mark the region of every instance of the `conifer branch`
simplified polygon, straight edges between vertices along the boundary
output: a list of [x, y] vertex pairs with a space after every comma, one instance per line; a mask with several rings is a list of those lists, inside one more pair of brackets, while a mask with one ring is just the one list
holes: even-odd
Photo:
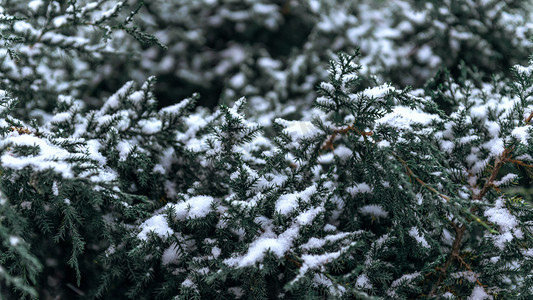
[[366, 142], [367, 138], [372, 136], [374, 134], [370, 131], [366, 132], [367, 131], [360, 131], [360, 130], [356, 128], [356, 124], [355, 123], [351, 125], [344, 128], [334, 130], [332, 134], [329, 137], [323, 144], [321, 148], [321, 150], [325, 150], [327, 149], [331, 150], [335, 149], [333, 144], [338, 134], [343, 134], [343, 135], [347, 134], [352, 131], [354, 131], [359, 135], [363, 137]]
[[524, 122], [527, 124], [531, 124], [530, 123], [533, 118], [533, 110], [527, 118], [526, 118]]
[[[500, 298], [533, 299], [531, 252], [533, 248], [533, 211], [526, 201], [508, 197], [507, 186], [521, 183], [519, 171], [533, 171], [532, 112], [533, 61], [526, 63], [531, 50], [527, 35], [532, 8], [523, 1], [469, 1], [452, 9], [445, 0], [422, 6], [403, 0], [374, 5], [372, 1], [304, 0], [304, 10], [294, 1], [233, 1], [185, 0], [180, 5], [163, 0], [31, 1], [3, 1], [0, 17], [0, 61], [0, 255], [0, 299], [76, 297], [134, 299], [309, 299], [338, 298], [413, 299], [423, 297], [489, 298], [495, 290]], [[340, 53], [329, 62], [331, 49]], [[76, 283], [66, 275], [76, 273]], [[148, 77], [141, 87], [135, 82]]]
[[408, 175], [416, 180], [418, 183], [432, 192], [436, 194], [447, 201], [450, 201], [450, 197], [441, 193], [434, 188], [430, 186], [427, 184], [422, 180], [412, 171], [407, 162], [400, 157], [397, 153], [393, 152], [392, 153], [404, 166]]
[[[456, 234], [454, 241], [452, 245], [452, 249], [444, 265], [441, 269], [437, 280], [432, 287], [429, 297], [433, 297], [437, 291], [440, 285], [447, 275], [447, 271], [451, 264], [459, 257], [461, 246], [461, 244], [468, 226], [465, 223], [460, 226], [454, 225], [453, 227], [455, 228]], [[473, 200], [482, 200], [485, 195], [494, 187], [494, 183], [501, 168], [505, 163], [509, 156], [513, 148], [506, 148], [500, 156], [496, 158], [494, 166], [492, 168], [489, 178], [485, 182], [482, 188], [478, 193], [473, 195]], [[475, 211], [475, 205], [470, 210], [471, 214]]]

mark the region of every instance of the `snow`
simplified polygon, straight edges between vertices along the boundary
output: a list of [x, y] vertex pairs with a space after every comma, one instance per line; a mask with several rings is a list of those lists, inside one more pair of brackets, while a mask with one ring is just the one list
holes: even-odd
[[471, 271], [464, 271], [460, 272], [456, 272], [449, 275], [454, 278], [461, 278], [465, 279], [469, 282], [471, 283], [475, 283], [477, 279], [477, 274]]
[[529, 136], [528, 132], [531, 127], [528, 125], [525, 126], [517, 127], [512, 130], [511, 135], [519, 140], [522, 144], [527, 145], [528, 145], [527, 140], [528, 136]]
[[[99, 170], [99, 172], [95, 175], [91, 176], [90, 179], [92, 182], [99, 183], [108, 183], [114, 180], [118, 177], [118, 173], [114, 170], [108, 167], [104, 167], [106, 168]], [[82, 175], [84, 174], [86, 173], [82, 173]], [[86, 172], [89, 173], [90, 171]]]
[[343, 145], [338, 145], [333, 151], [334, 154], [338, 156], [341, 160], [346, 160], [350, 158], [353, 153], [350, 149]]
[[326, 224], [324, 227], [324, 231], [329, 232], [337, 231], [335, 230], [338, 228], [335, 228], [337, 227], [331, 224]]
[[272, 14], [277, 12], [278, 8], [278, 6], [273, 4], [267, 4], [259, 3], [255, 3], [255, 6], [254, 4], [253, 9], [256, 13], [261, 14], [267, 15]]
[[50, 121], [50, 122], [57, 123], [68, 121], [68, 119], [72, 117], [71, 113], [67, 112], [63, 112], [61, 113], [55, 114], [51, 120]]
[[166, 218], [162, 215], [155, 215], [144, 222], [140, 225], [141, 231], [137, 236], [139, 239], [147, 241], [149, 233], [153, 232], [155, 234], [165, 239], [169, 235], [175, 234], [174, 232], [169, 226]]
[[302, 261], [302, 265], [299, 270], [299, 274], [295, 280], [302, 276], [309, 270], [323, 267], [326, 264], [337, 258], [341, 256], [341, 251], [332, 252], [323, 254], [315, 255], [305, 254], [301, 256]]
[[430, 248], [429, 244], [428, 243], [424, 237], [420, 234], [418, 228], [414, 227], [412, 227], [409, 231], [409, 235], [415, 239], [422, 247], [426, 248]]
[[162, 255], [162, 264], [165, 265], [178, 262], [178, 261], [181, 256], [181, 252], [180, 248], [176, 243], [172, 243], [167, 249], [165, 249]]
[[232, 293], [235, 297], [237, 299], [241, 299], [244, 294], [244, 292], [242, 288], [240, 287], [230, 287], [229, 289], [228, 287], [228, 292]]
[[494, 186], [498, 187], [505, 184], [509, 183], [518, 178], [518, 175], [511, 173], [504, 175], [500, 180], [494, 182]]
[[455, 299], [455, 297], [452, 293], [448, 292], [445, 293], [441, 296], [445, 299]]
[[278, 118], [275, 122], [285, 125], [289, 125], [283, 131], [290, 136], [291, 136], [293, 140], [297, 140], [305, 138], [310, 138], [314, 136], [319, 133], [319, 129], [314, 126], [311, 122], [307, 121], [286, 121]]
[[181, 114], [184, 110], [189, 104], [192, 100], [190, 99], [184, 99], [178, 103], [170, 106], [165, 107], [160, 110], [160, 114], [170, 114], [177, 115]]
[[[464, 145], [470, 143], [479, 139], [479, 136], [475, 135], [466, 135], [468, 136], [464, 136], [458, 139], [458, 144], [460, 145]], [[490, 148], [490, 145], [489, 146]]]
[[145, 95], [143, 91], [136, 91], [127, 97], [133, 103], [137, 104], [141, 102], [145, 97]]
[[327, 106], [334, 107], [336, 108], [336, 104], [334, 100], [329, 97], [321, 96], [316, 99], [316, 102], [327, 107]]
[[438, 116], [430, 114], [424, 112], [419, 109], [411, 109], [407, 107], [401, 106], [396, 106], [392, 112], [377, 120], [376, 122], [379, 124], [387, 125], [394, 128], [402, 130], [409, 130], [412, 124], [418, 123], [416, 124], [428, 125], [434, 120], [438, 119]]
[[220, 248], [215, 246], [211, 249], [211, 253], [215, 259], [219, 257], [221, 253], [221, 249]]
[[118, 152], [119, 150], [119, 154], [120, 160], [125, 160], [133, 147], [133, 145], [128, 141], [122, 140], [118, 143], [117, 148]]
[[361, 274], [357, 277], [356, 282], [357, 287], [365, 289], [372, 289], [372, 284], [371, 284], [369, 279], [365, 273]]
[[453, 150], [455, 146], [453, 142], [452, 141], [442, 140], [440, 142], [440, 146], [442, 150], [448, 153], [452, 153]]
[[513, 229], [518, 225], [518, 221], [515, 216], [512, 215], [505, 207], [504, 201], [501, 197], [495, 202], [495, 207], [487, 209], [484, 214], [490, 222], [494, 223], [500, 226], [503, 231], [509, 231]]
[[234, 88], [241, 88], [244, 86], [245, 80], [245, 76], [242, 72], [233, 76], [230, 80], [230, 85]]
[[471, 164], [470, 169], [469, 171], [473, 174], [480, 174], [487, 166], [490, 161], [490, 157], [483, 160], [480, 160], [475, 154], [471, 154], [467, 156], [466, 161]]
[[390, 147], [391, 144], [389, 144], [391, 143], [385, 140], [381, 140], [383, 141], [380, 141], [376, 144], [380, 147]]
[[59, 195], [59, 191], [58, 186], [56, 181], [54, 181], [52, 187], [52, 191], [54, 196], [58, 196]]
[[55, 27], [61, 27], [63, 25], [67, 24], [68, 20], [67, 21], [67, 16], [66, 16], [62, 15], [64, 16], [59, 16], [54, 18], [52, 21]]
[[388, 212], [386, 211], [379, 205], [371, 204], [373, 205], [367, 205], [360, 208], [359, 211], [364, 215], [369, 215], [377, 217], [382, 217], [386, 218], [388, 216]]
[[391, 92], [394, 92], [396, 89], [389, 84], [388, 83], [380, 86], [365, 89], [363, 92], [364, 95], [369, 97], [372, 98], [382, 98], [387, 94]]
[[407, 284], [408, 285], [412, 285], [414, 280], [421, 276], [421, 272], [414, 272], [416, 273], [407, 274], [403, 275], [399, 278], [395, 280], [392, 282], [390, 287], [387, 291], [387, 295], [392, 298], [396, 299], [397, 298], [401, 298], [397, 296], [396, 290], [397, 288]]
[[12, 134], [0, 142], [0, 146], [15, 145], [37, 147], [40, 149], [39, 154], [32, 156], [24, 156], [20, 157], [16, 156], [10, 151], [4, 153], [1, 157], [1, 161], [4, 168], [8, 168], [16, 170], [20, 170], [26, 167], [31, 167], [35, 170], [40, 171], [51, 169], [60, 174], [65, 178], [70, 178], [74, 177], [71, 164], [64, 161], [75, 156], [67, 151], [50, 143], [43, 139], [27, 134], [19, 135], [15, 131]]
[[35, 31], [31, 24], [25, 21], [17, 21], [13, 24], [13, 28], [16, 32], [23, 33], [24, 33], [28, 31], [31, 32]]
[[487, 218], [487, 220], [494, 224], [499, 226], [501, 231], [500, 235], [490, 235], [493, 241], [495, 246], [501, 250], [505, 249], [505, 244], [513, 240], [513, 232], [516, 237], [523, 235], [521, 231], [518, 227], [518, 221], [515, 216], [510, 213], [505, 206], [504, 200], [500, 198], [495, 202], [495, 206], [486, 210], [485, 210], [484, 214]]
[[391, 285], [392, 289], [393, 288], [400, 286], [403, 283], [410, 281], [417, 278], [421, 276], [421, 273], [417, 272], [414, 273], [402, 275], [399, 279], [394, 280]]
[[21, 239], [18, 237], [14, 236], [10, 236], [9, 238], [9, 242], [11, 246], [15, 247], [16, 246], [20, 243]]
[[500, 130], [500, 126], [498, 123], [491, 121], [487, 121], [486, 124], [490, 136], [491, 136], [495, 138], [499, 136]]
[[120, 89], [107, 99], [102, 108], [101, 111], [104, 112], [111, 110], [116, 109], [120, 106], [120, 103], [121, 99], [124, 99], [129, 91], [132, 90], [135, 84], [133, 81], [129, 81], [120, 88]]
[[115, 4], [115, 6], [110, 9], [106, 11], [101, 14], [101, 18], [109, 18], [121, 8], [124, 4], [124, 2], [119, 2]]
[[318, 161], [319, 163], [324, 164], [330, 164], [334, 162], [334, 154], [332, 153], [327, 153], [319, 156]]
[[503, 140], [500, 138], [495, 138], [483, 144], [483, 148], [484, 148], [490, 151], [490, 154], [494, 157], [500, 156], [503, 152], [505, 149]]
[[227, 265], [241, 268], [254, 265], [257, 262], [263, 259], [266, 251], [268, 250], [278, 257], [283, 257], [286, 252], [292, 247], [293, 241], [296, 237], [298, 233], [298, 228], [293, 226], [278, 236], [274, 236], [270, 237], [270, 234], [266, 235], [266, 234], [251, 243], [247, 252], [244, 256], [227, 259], [224, 261]]
[[324, 207], [317, 207], [312, 209], [311, 209], [301, 214], [296, 218], [297, 222], [301, 224], [302, 225], [309, 225], [320, 212], [324, 211]]
[[287, 215], [293, 212], [297, 208], [298, 204], [298, 199], [304, 202], [309, 202], [310, 198], [316, 191], [316, 186], [312, 185], [303, 191], [299, 192], [281, 195], [276, 202], [275, 207], [275, 211], [283, 215]]
[[260, 66], [266, 69], [277, 69], [281, 67], [281, 62], [278, 61], [267, 57], [261, 57], [263, 58], [259, 58], [257, 62], [258, 62], [259, 66]]
[[483, 287], [476, 285], [473, 290], [471, 295], [466, 299], [469, 300], [478, 300], [493, 299], [493, 297], [487, 294]]
[[89, 154], [89, 158], [90, 158], [96, 161], [102, 165], [102, 166], [106, 165], [107, 161], [107, 159], [98, 151], [100, 150], [102, 146], [98, 140], [89, 140], [87, 141], [86, 142], [87, 146], [87, 150]]
[[301, 245], [300, 248], [304, 250], [308, 250], [310, 249], [323, 247], [327, 242], [334, 242], [338, 240], [342, 239], [351, 234], [349, 233], [343, 232], [335, 234], [326, 236], [325, 238], [321, 239], [315, 237], [311, 237], [306, 243]]
[[189, 218], [201, 218], [205, 217], [212, 211], [211, 206], [214, 201], [214, 198], [210, 196], [195, 196], [183, 202], [176, 204], [170, 203], [166, 205], [166, 208], [172, 208], [175, 212], [176, 220], [183, 221]]
[[327, 82], [321, 82], [320, 85], [321, 88], [330, 93], [333, 93], [335, 90], [334, 86], [331, 83]]
[[373, 189], [372, 187], [367, 184], [368, 183], [362, 182], [364, 183], [358, 183], [351, 187], [349, 187], [345, 190], [349, 193], [353, 196], [354, 196], [359, 193], [372, 193]]
[[28, 7], [31, 11], [36, 12], [43, 4], [44, 3], [43, 0], [33, 0], [28, 3]]
[[[291, 249], [295, 240], [299, 237], [299, 231], [301, 226], [310, 224], [319, 212], [324, 209], [320, 207], [311, 209], [301, 214], [295, 220], [288, 229], [279, 235], [275, 234], [270, 226], [263, 219], [264, 228], [263, 226], [264, 233], [253, 242], [250, 245], [247, 252], [242, 256], [232, 257], [225, 260], [223, 262], [229, 266], [241, 268], [251, 266], [263, 260], [266, 251], [270, 251], [279, 258], [283, 257], [287, 251]], [[260, 222], [260, 220], [255, 220]]]
[[530, 76], [533, 69], [533, 64], [531, 64], [527, 67], [524, 67], [519, 65], [515, 65], [514, 67], [515, 69], [520, 75], [525, 76]]
[[153, 119], [144, 120], [140, 120], [138, 123], [141, 128], [141, 132], [148, 135], [154, 134], [160, 131], [162, 127], [162, 122], [159, 120], [155, 119], [151, 118]]
[[187, 278], [187, 279], [183, 281], [181, 285], [185, 287], [191, 288], [196, 287], [196, 285], [191, 279]]

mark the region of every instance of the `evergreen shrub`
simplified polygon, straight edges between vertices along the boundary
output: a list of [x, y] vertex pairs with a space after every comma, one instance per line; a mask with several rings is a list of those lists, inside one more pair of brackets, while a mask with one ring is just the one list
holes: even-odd
[[0, 253], [0, 299], [533, 299], [533, 209], [531, 201], [509, 192], [512, 186], [528, 187], [533, 168], [533, 62], [529, 62], [532, 7], [530, 1], [343, 1], [339, 0], [273, 1], [156, 0], [152, 1], [80, 0], [1, 0], [0, 5]]

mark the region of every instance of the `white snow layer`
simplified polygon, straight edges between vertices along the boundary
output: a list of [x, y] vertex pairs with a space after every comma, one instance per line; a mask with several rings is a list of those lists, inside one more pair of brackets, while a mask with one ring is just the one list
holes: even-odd
[[74, 175], [71, 168], [71, 164], [64, 161], [74, 156], [67, 151], [61, 148], [51, 144], [46, 140], [27, 134], [19, 135], [15, 132], [0, 142], [0, 147], [9, 144], [23, 146], [38, 147], [40, 150], [38, 154], [33, 156], [24, 156], [18, 157], [9, 151], [1, 156], [1, 162], [4, 168], [19, 170], [29, 166], [38, 171], [45, 171], [43, 170], [51, 169], [60, 174], [65, 178], [72, 178]]
[[373, 287], [369, 279], [366, 274], [363, 273], [358, 276], [356, 281], [356, 285], [361, 288], [366, 289], [370, 289]]
[[314, 136], [319, 133], [319, 129], [314, 126], [311, 122], [307, 121], [287, 121], [279, 118], [274, 121], [287, 127], [283, 131], [290, 136], [294, 140], [306, 138], [310, 138]]
[[399, 106], [394, 108], [392, 112], [377, 120], [376, 122], [379, 124], [383, 124], [397, 129], [401, 129], [405, 130], [410, 129], [411, 125], [416, 123], [424, 125], [430, 124], [432, 120], [438, 119], [438, 115], [429, 114], [424, 112], [419, 109], [414, 110], [403, 106]]
[[476, 300], [493, 299], [493, 297], [489, 295], [485, 292], [484, 288], [478, 285], [476, 285], [473, 290], [471, 295], [466, 299], [469, 300]]
[[170, 203], [165, 206], [168, 208], [173, 208], [177, 220], [182, 221], [186, 220], [188, 218], [201, 218], [207, 216], [211, 210], [211, 206], [214, 201], [214, 198], [210, 196], [195, 196], [185, 201], [176, 204]]
[[381, 98], [385, 96], [387, 93], [397, 90], [389, 84], [388, 83], [382, 85], [370, 88], [364, 89], [363, 94], [369, 97], [374, 98]]
[[229, 266], [241, 268], [251, 266], [263, 260], [266, 251], [269, 251], [278, 257], [282, 257], [292, 248], [294, 240], [298, 239], [300, 227], [310, 224], [319, 212], [323, 211], [323, 207], [316, 207], [318, 208], [313, 208], [299, 215], [293, 224], [285, 231], [277, 236], [269, 227], [264, 228], [265, 232], [261, 236], [251, 243], [245, 255], [229, 258], [223, 262]]
[[494, 240], [493, 241], [495, 246], [501, 250], [505, 249], [505, 243], [509, 242], [513, 239], [513, 235], [519, 237], [523, 235], [522, 231], [518, 227], [518, 220], [508, 211], [502, 198], [499, 198], [495, 203], [495, 207], [485, 210], [484, 214], [489, 221], [499, 226], [501, 234], [490, 237]]
[[316, 186], [312, 185], [303, 191], [289, 194], [281, 195], [275, 205], [275, 211], [276, 211], [284, 215], [286, 215], [292, 212], [297, 208], [299, 199], [304, 202], [309, 202], [310, 198], [316, 191]]
[[511, 135], [516, 138], [522, 143], [527, 146], [527, 142], [528, 132], [531, 127], [527, 125], [525, 126], [517, 127], [512, 130]]
[[364, 215], [370, 215], [376, 217], [382, 217], [386, 218], [388, 216], [388, 212], [384, 210], [381, 206], [373, 204], [371, 205], [367, 205], [360, 208], [359, 209], [360, 212]]
[[137, 236], [140, 240], [148, 240], [148, 234], [151, 232], [161, 237], [165, 237], [168, 235], [172, 235], [174, 232], [169, 226], [165, 216], [161, 215], [155, 215], [144, 222], [140, 225], [141, 231]]
[[[177, 204], [169, 203], [164, 208], [173, 208], [176, 220], [183, 221], [189, 218], [198, 218], [205, 217], [211, 210], [211, 205], [215, 199], [209, 196], [195, 196], [186, 201]], [[158, 214], [145, 221], [140, 225], [141, 231], [138, 235], [138, 238], [142, 240], [147, 240], [149, 232], [153, 232], [159, 236], [164, 237], [168, 235], [172, 235], [174, 232], [169, 226], [166, 217], [162, 214]]]
[[412, 227], [409, 231], [409, 235], [415, 239], [422, 247], [426, 248], [430, 248], [429, 244], [428, 243], [424, 237], [419, 232], [418, 228], [414, 227]]

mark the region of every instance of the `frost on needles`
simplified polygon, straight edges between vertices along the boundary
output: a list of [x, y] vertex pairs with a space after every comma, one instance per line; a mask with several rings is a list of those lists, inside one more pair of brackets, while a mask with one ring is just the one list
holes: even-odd
[[[453, 1], [395, 2], [383, 11], [368, 2], [330, 1], [307, 1], [305, 5], [281, 7], [265, 1], [242, 1], [230, 7], [215, 1], [184, 1], [182, 7], [170, 1], [30, 1], [19, 7], [17, 1], [0, 1], [0, 39], [2, 43], [0, 73], [0, 299], [47, 299], [73, 297], [85, 299], [436, 299], [529, 299], [533, 297], [532, 203], [504, 192], [533, 169], [533, 73], [533, 63], [496, 73], [498, 67], [518, 60], [532, 50], [521, 2], [467, 1], [456, 7]], [[156, 98], [157, 82], [151, 73], [179, 78], [191, 88], [208, 89], [208, 97], [220, 97], [220, 103], [214, 111], [196, 105], [205, 96], [194, 94], [178, 103], [162, 106]], [[261, 39], [248, 42], [247, 36], [266, 31], [264, 39], [295, 27], [307, 30], [308, 38], [289, 50], [264, 48]], [[215, 45], [218, 33], [239, 37], [215, 48], [203, 47], [200, 41]], [[327, 68], [328, 50], [350, 50], [362, 46], [353, 56], [340, 52]], [[408, 89], [401, 86], [429, 79], [422, 89]], [[464, 51], [477, 54], [462, 64], [458, 61]], [[160, 40], [146, 32], [154, 32], [170, 46], [166, 53]], [[432, 75], [442, 62], [452, 69]], [[506, 48], [512, 48], [511, 60], [504, 60]], [[193, 19], [204, 17], [210, 21], [197, 25]], [[175, 36], [162, 29], [175, 25]], [[442, 27], [451, 29], [437, 39]]]
[[401, 90], [384, 83], [357, 90], [359, 78], [357, 56], [341, 54], [331, 63], [329, 81], [318, 85], [317, 109], [309, 121], [275, 119], [274, 132], [267, 135], [258, 124], [241, 114], [247, 102], [243, 97], [230, 107], [223, 105], [211, 115], [202, 109], [191, 112], [196, 96], [169, 107], [158, 109], [153, 94], [154, 77], [139, 88], [128, 82], [97, 110], [86, 110], [82, 101], [60, 96], [54, 117], [39, 128], [10, 116], [16, 102], [11, 94], [3, 92], [1, 116], [2, 210], [2, 246], [0, 277], [5, 288], [33, 297], [42, 287], [38, 276], [47, 269], [68, 266], [84, 289], [84, 296], [105, 298], [118, 293], [128, 298], [201, 299], [209, 297], [246, 298], [319, 298], [326, 294], [336, 298], [403, 298], [463, 295], [478, 299], [491, 296], [526, 298], [531, 297], [532, 245], [530, 204], [502, 193], [500, 189], [515, 182], [519, 174], [501, 171], [508, 167], [531, 169], [531, 84], [533, 80], [529, 67], [515, 67], [511, 91], [498, 83], [476, 86], [469, 78], [449, 82], [438, 93], [454, 106], [452, 114], [444, 114], [423, 90]]

